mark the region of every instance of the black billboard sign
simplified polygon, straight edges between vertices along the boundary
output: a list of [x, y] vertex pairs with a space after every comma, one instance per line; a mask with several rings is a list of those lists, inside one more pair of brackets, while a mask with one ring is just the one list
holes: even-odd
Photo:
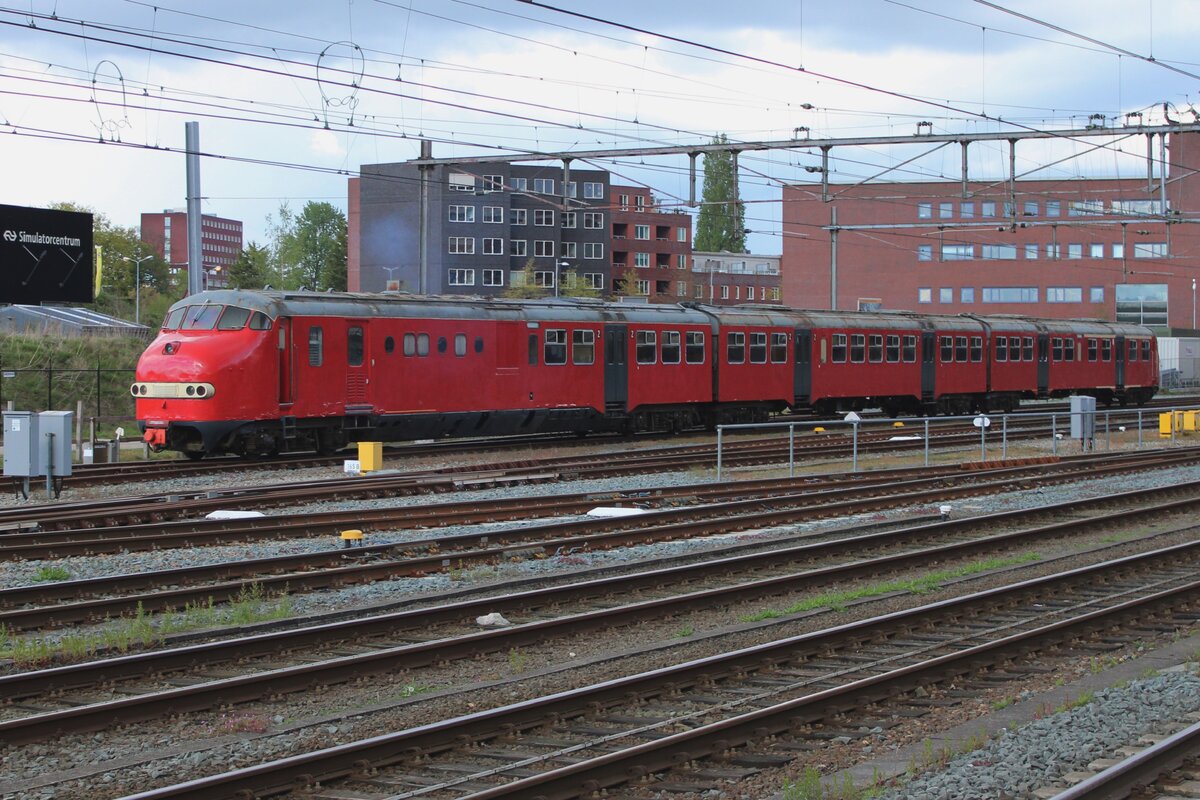
[[46, 301], [91, 303], [94, 299], [93, 250], [93, 218], [92, 214], [13, 206], [0, 204], [0, 303], [23, 304], [38, 304]]

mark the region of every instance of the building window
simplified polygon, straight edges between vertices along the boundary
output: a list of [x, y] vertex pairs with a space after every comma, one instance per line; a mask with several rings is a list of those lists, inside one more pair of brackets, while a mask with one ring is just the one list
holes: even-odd
[[1061, 245], [1054, 243], [1050, 243], [1045, 246], [1046, 257], [1052, 260], [1056, 260], [1060, 258], [1061, 250]]
[[1104, 258], [1104, 243], [1093, 243], [1089, 245], [1089, 257], [1095, 259]]
[[729, 299], [730, 294], [729, 293], [729, 285], [722, 285], [720, 293], [721, 299]]
[[448, 284], [452, 286], [470, 286], [475, 284], [475, 271], [472, 269], [461, 269], [455, 268], [448, 271]]
[[974, 287], [962, 287], [960, 290], [960, 302], [964, 304], [971, 304], [975, 302]]
[[969, 260], [974, 258], [974, 245], [966, 244], [958, 244], [956, 245], [943, 245], [941, 249], [941, 257], [943, 261]]
[[546, 329], [544, 343], [544, 364], [549, 365], [564, 365], [567, 361], [566, 330], [562, 329]]
[[590, 288], [600, 290], [604, 288], [604, 277], [603, 273], [585, 273], [584, 277], [586, 285]]
[[650, 266], [650, 253], [640, 253], [634, 253], [634, 267], [645, 268]]
[[621, 210], [628, 210], [629, 202], [629, 194], [619, 194], [619, 204]]
[[527, 256], [527, 240], [517, 240], [515, 239], [510, 241], [509, 251], [511, 256]]
[[650, 293], [650, 285], [648, 280], [637, 279], [636, 284], [636, 294], [642, 296], [648, 296]]
[[687, 258], [686, 254], [676, 254], [676, 269], [687, 269]]
[[1083, 248], [1082, 244], [1078, 243], [1068, 244], [1068, 259], [1073, 260], [1082, 259]]
[[695, 297], [699, 298], [703, 298], [704, 294], [704, 286], [701, 284], [695, 284], [694, 291]]
[[483, 269], [483, 286], [503, 286], [503, 270], [497, 269]]
[[928, 202], [922, 202], [917, 204], [917, 219], [932, 219], [932, 204]]
[[636, 210], [640, 211], [645, 209], [647, 198], [643, 195], [637, 195], [634, 197]]
[[982, 201], [980, 205], [981, 207], [981, 217], [988, 218], [994, 218], [996, 215], [996, 203], [993, 201]]
[[555, 284], [555, 276], [553, 272], [549, 271], [534, 271], [534, 285], [543, 288], [553, 288]]
[[686, 281], [677, 281], [676, 288], [677, 286], [676, 294], [680, 297], [687, 297], [687, 285]]
[[636, 360], [638, 364], [652, 364], [656, 363], [657, 353], [657, 335], [655, 331], [640, 330], [636, 332], [636, 344], [635, 348], [636, 356]]
[[550, 178], [533, 178], [533, 193], [553, 195], [555, 190], [555, 180]]
[[482, 251], [484, 255], [504, 255], [504, 248], [503, 239], [499, 238], [482, 238]]
[[482, 221], [485, 223], [503, 223], [504, 219], [504, 209], [500, 206], [484, 206], [482, 209]]
[[600, 182], [584, 182], [584, 199], [604, 199], [604, 184]]
[[647, 225], [635, 225], [635, 239], [644, 240], [649, 240], [650, 236], [650, 227]]
[[1103, 200], [1084, 200], [1070, 202], [1068, 209], [1068, 216], [1086, 216], [1099, 215], [1104, 213], [1104, 204]]
[[953, 288], [939, 288], [939, 303], [948, 304], [953, 302]]
[[964, 219], [970, 219], [975, 217], [975, 209], [974, 202], [969, 201], [960, 203], [960, 216]]
[[584, 229], [602, 229], [604, 225], [604, 216], [602, 212], [584, 212]]
[[514, 209], [516, 208], [510, 210], [510, 225], [519, 226], [523, 226], [527, 224], [527, 209]]
[[1045, 215], [1048, 217], [1059, 217], [1061, 214], [1061, 202], [1058, 200], [1047, 200], [1045, 207]]
[[448, 205], [449, 215], [449, 222], [462, 222], [473, 223], [475, 220], [475, 207], [466, 205]]
[[745, 334], [738, 332], [729, 332], [727, 335], [727, 362], [733, 364], [745, 363]]
[[545, 209], [536, 209], [534, 212], [534, 226], [550, 226], [554, 225], [554, 211]]
[[663, 364], [676, 364], [680, 363], [681, 352], [680, 335], [679, 331], [663, 331], [662, 335], [661, 354], [661, 360]]
[[1039, 205], [1038, 201], [1023, 201], [1023, 215], [1028, 216], [1037, 216], [1039, 212]]
[[561, 256], [564, 258], [573, 259], [577, 257], [577, 242], [561, 242]]
[[916, 250], [917, 254], [917, 260], [927, 262], [932, 260], [932, 245], [918, 245]]
[[1089, 301], [1092, 303], [1104, 303], [1104, 298], [1105, 288], [1102, 286], [1094, 286], [1089, 288]]
[[595, 332], [591, 330], [575, 330], [572, 334], [572, 362], [577, 365], [589, 365], [594, 363], [595, 353], [595, 347], [594, 342]]
[[554, 249], [555, 242], [552, 240], [535, 240], [534, 257], [554, 257]]
[[1135, 243], [1133, 246], [1133, 254], [1135, 258], [1166, 258], [1168, 254], [1168, 250], [1167, 243], [1163, 242], [1161, 243]]
[[939, 213], [938, 215], [940, 219], [949, 219], [953, 217], [953, 203], [949, 202], [940, 202], [938, 209]]
[[684, 226], [678, 226], [677, 229], [677, 241], [681, 242], [685, 242], [688, 240], [688, 236], [689, 228]]
[[1117, 321], [1152, 326], [1167, 326], [1168, 288], [1166, 284], [1117, 284], [1115, 288], [1116, 314]]
[[574, 180], [564, 184], [564, 197], [577, 198], [578, 196], [578, 189], [577, 184]]
[[448, 177], [450, 191], [471, 192], [475, 190], [475, 181], [472, 175], [461, 173], [450, 173]]
[[604, 258], [604, 243], [592, 242], [584, 242], [584, 259], [592, 260]]
[[561, 218], [561, 227], [565, 229], [572, 229], [576, 228], [576, 224], [577, 212], [563, 212]]
[[474, 237], [457, 237], [453, 236], [449, 238], [449, 245], [448, 252], [452, 254], [474, 254], [475, 250], [475, 241]]
[[932, 303], [932, 288], [918, 288], [918, 303]]
[[1015, 245], [999, 244], [984, 244], [981, 249], [983, 259], [994, 260], [1012, 260], [1017, 258], [1017, 249]]
[[1038, 303], [1039, 289], [1035, 287], [983, 287], [982, 292], [982, 303]]
[[1028, 260], [1036, 260], [1038, 257], [1039, 246], [1035, 243], [1024, 244], [1024, 257]]
[[511, 188], [514, 193], [521, 192], [526, 192], [528, 188], [528, 179], [523, 177], [511, 177], [510, 182]]
[[1112, 258], [1117, 259], [1124, 259], [1124, 244], [1120, 243], [1114, 243], [1111, 248]]

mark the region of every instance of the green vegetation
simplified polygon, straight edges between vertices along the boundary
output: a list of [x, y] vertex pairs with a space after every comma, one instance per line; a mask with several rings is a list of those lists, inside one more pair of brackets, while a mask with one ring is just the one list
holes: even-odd
[[65, 568], [60, 566], [43, 566], [37, 570], [32, 579], [35, 582], [53, 582], [70, 580], [71, 576], [69, 571]]
[[693, 636], [695, 632], [694, 626], [687, 625], [682, 627], [674, 634], [675, 638], [687, 638]]
[[992, 703], [992, 708], [997, 711], [1002, 710], [1012, 705], [1016, 701], [1010, 697], [1006, 697]]
[[524, 671], [528, 659], [527, 655], [514, 648], [508, 652], [508, 659], [510, 668], [514, 674], [518, 674]]
[[809, 598], [782, 610], [769, 609], [741, 618], [745, 622], [755, 622], [822, 608], [829, 608], [835, 611], [843, 611], [847, 603], [855, 600], [897, 592], [907, 592], [915, 594], [924, 594], [941, 587], [943, 583], [958, 578], [1006, 567], [1040, 560], [1040, 555], [1033, 552], [1007, 559], [994, 559], [970, 564], [956, 570], [938, 572], [907, 581], [895, 581], [842, 592], [832, 592]]

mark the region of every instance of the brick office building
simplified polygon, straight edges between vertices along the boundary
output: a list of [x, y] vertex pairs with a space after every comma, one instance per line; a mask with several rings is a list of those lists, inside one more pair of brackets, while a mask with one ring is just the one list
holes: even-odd
[[[658, 209], [651, 189], [641, 187], [613, 185], [611, 212], [612, 283], [610, 287], [613, 292], [648, 297], [651, 302], [673, 303], [689, 298], [689, 264], [691, 252], [691, 215], [685, 212]], [[624, 286], [627, 276], [636, 283], [631, 287]]]
[[[243, 222], [204, 214], [201, 223], [201, 246], [205, 278], [201, 284], [214, 287], [225, 286], [229, 267], [239, 258], [243, 248]], [[186, 210], [167, 210], [161, 213], [141, 213], [141, 239], [155, 249], [156, 254], [173, 268], [184, 272], [188, 270], [187, 217]]]
[[[830, 185], [831, 202], [822, 202], [820, 185], [788, 185], [783, 192], [783, 300], [787, 305], [814, 308], [915, 310], [942, 313], [1006, 313], [1063, 318], [1088, 317], [1141, 323], [1160, 328], [1195, 328], [1195, 278], [1200, 275], [1200, 133], [1178, 133], [1169, 137], [1165, 184], [1146, 178], [1031, 180], [976, 182], [950, 182]], [[836, 274], [836, 301], [830, 296]]]

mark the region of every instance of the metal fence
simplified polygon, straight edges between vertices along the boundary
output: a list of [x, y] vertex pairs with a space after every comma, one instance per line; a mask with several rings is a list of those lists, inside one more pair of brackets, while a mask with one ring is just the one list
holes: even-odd
[[0, 369], [0, 407], [6, 407], [9, 402], [17, 409], [33, 411], [74, 410], [81, 402], [84, 415], [113, 420], [133, 419], [135, 415], [134, 400], [127, 389], [136, 375], [134, 368], [120, 369], [58, 369], [51, 364], [41, 368]]

